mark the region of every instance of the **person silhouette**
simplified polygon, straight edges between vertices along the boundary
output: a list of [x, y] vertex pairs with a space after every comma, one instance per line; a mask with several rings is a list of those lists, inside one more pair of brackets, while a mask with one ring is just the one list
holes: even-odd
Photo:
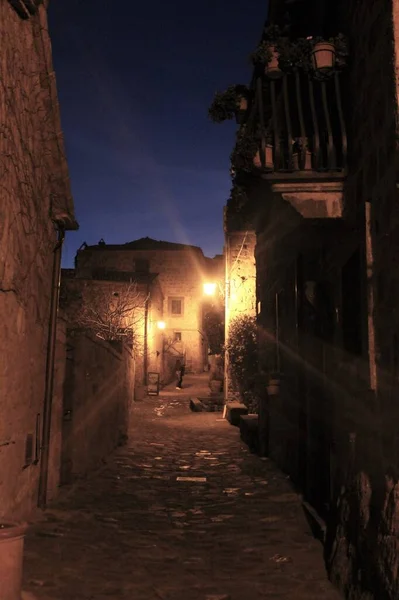
[[180, 360], [176, 360], [176, 376], [177, 378], [176, 389], [182, 389], [183, 378], [185, 373], [185, 366]]

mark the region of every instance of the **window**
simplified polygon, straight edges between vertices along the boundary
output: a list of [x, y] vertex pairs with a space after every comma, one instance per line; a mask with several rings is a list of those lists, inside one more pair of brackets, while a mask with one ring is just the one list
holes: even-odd
[[168, 306], [169, 314], [173, 315], [174, 316], [182, 316], [183, 314], [183, 298], [171, 297], [168, 300]]
[[175, 331], [174, 334], [174, 341], [178, 342], [182, 341], [182, 333], [179, 331]]
[[135, 272], [140, 273], [148, 273], [149, 271], [149, 260], [147, 259], [139, 259], [135, 260]]

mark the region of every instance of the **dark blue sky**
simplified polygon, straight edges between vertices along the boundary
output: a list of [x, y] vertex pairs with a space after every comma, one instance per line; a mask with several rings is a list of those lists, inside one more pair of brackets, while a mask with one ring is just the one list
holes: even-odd
[[202, 0], [193, 3], [185, 0], [142, 2], [135, 0], [60, 0], [50, 2], [49, 17], [62, 118], [73, 193], [80, 231], [68, 234], [64, 254], [64, 266], [72, 266], [76, 250], [84, 240], [91, 245], [103, 237], [107, 243], [122, 243], [146, 236], [198, 245], [210, 256], [221, 252], [223, 244], [222, 209], [230, 190], [229, 157], [233, 144], [235, 127], [233, 123], [215, 125], [207, 118], [207, 109], [215, 92], [235, 83], [247, 83], [252, 72], [248, 57], [260, 36], [267, 11], [267, 0]]

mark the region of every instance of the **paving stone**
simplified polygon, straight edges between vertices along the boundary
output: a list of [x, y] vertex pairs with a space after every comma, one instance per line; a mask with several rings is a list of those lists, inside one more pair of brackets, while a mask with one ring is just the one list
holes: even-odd
[[[337, 600], [340, 596], [327, 579], [323, 562], [321, 544], [313, 538], [301, 505], [301, 497], [295, 493], [287, 477], [276, 468], [272, 461], [263, 461], [243, 446], [237, 430], [211, 412], [192, 413], [189, 408], [189, 397], [180, 394], [176, 399], [172, 391], [164, 397], [150, 397], [134, 406], [133, 426], [128, 446], [119, 449], [100, 471], [61, 495], [55, 506], [49, 508], [40, 520], [32, 525], [25, 541], [24, 600], [79, 600], [112, 598], [116, 600], [212, 600], [310, 599]], [[195, 478], [207, 478], [205, 482], [176, 480], [185, 476]], [[190, 377], [184, 378], [189, 390]]]

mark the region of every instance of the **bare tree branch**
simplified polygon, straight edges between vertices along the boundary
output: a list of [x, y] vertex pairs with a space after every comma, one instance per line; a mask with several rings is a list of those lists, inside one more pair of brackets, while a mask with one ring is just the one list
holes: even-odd
[[96, 283], [77, 286], [76, 280], [67, 283], [64, 287], [62, 294], [62, 301], [71, 322], [76, 326], [90, 331], [99, 338], [110, 341], [117, 341], [124, 340], [132, 345], [138, 351], [142, 344], [140, 340], [143, 336], [145, 313], [145, 306], [147, 299], [138, 289], [137, 284], [133, 283], [128, 285], [118, 284], [113, 285]]

